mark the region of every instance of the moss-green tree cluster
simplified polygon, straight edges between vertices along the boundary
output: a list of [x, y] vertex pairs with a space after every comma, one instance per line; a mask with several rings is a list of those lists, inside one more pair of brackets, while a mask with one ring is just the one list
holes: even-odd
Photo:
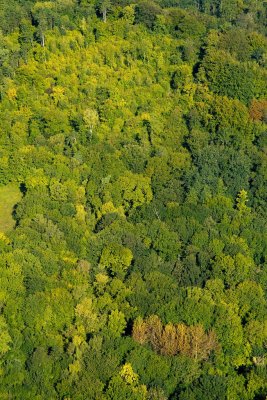
[[[45, 400], [49, 399], [80, 400], [259, 400], [267, 397], [267, 211], [267, 138], [267, 79], [266, 2], [250, 0], [116, 0], [66, 0], [36, 1], [2, 0], [0, 10], [0, 183], [5, 194], [11, 186], [17, 194], [12, 212], [13, 222], [0, 235], [0, 398], [4, 400]], [[11, 207], [1, 207], [11, 213]]]

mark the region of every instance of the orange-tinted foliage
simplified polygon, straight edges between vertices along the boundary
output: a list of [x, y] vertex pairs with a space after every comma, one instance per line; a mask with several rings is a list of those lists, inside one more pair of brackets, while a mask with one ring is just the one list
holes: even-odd
[[254, 99], [251, 104], [249, 111], [250, 117], [254, 120], [263, 121], [267, 123], [267, 100], [258, 100]]
[[175, 324], [170, 323], [163, 327], [159, 317], [154, 315], [144, 320], [138, 318], [135, 322], [133, 328], [132, 336], [134, 340], [141, 344], [150, 343], [153, 349], [160, 354], [168, 356], [173, 356], [179, 354], [185, 355], [196, 360], [203, 360], [207, 359], [212, 351], [218, 349], [218, 344], [215, 332], [213, 331], [205, 332], [202, 325], [188, 326], [182, 323], [174, 325]]

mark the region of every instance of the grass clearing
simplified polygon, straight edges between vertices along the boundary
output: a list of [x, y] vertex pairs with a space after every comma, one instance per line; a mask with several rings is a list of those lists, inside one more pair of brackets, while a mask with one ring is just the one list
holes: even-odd
[[0, 232], [7, 232], [13, 228], [15, 224], [12, 214], [14, 206], [22, 199], [22, 195], [18, 186], [14, 184], [9, 184], [3, 187], [0, 187]]

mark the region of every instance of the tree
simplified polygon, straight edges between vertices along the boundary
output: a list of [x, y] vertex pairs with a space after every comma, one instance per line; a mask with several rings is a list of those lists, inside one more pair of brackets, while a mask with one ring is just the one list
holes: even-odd
[[32, 11], [33, 15], [37, 22], [38, 26], [38, 31], [40, 36], [41, 42], [41, 46], [44, 47], [45, 45], [45, 34], [46, 30], [51, 29], [53, 28], [54, 20], [54, 18], [55, 4], [49, 1], [44, 1], [46, 2], [36, 2], [33, 7]]
[[115, 244], [111, 244], [104, 248], [100, 260], [100, 268], [102, 269], [106, 268], [109, 273], [114, 276], [124, 277], [132, 261], [133, 257], [131, 250], [122, 246], [118, 244], [114, 243]]
[[117, 398], [123, 398], [131, 400], [147, 400], [147, 389], [145, 385], [139, 385], [139, 379], [138, 375], [134, 372], [130, 363], [126, 363], [121, 369], [118, 375], [113, 377], [110, 382], [106, 392], [107, 398], [111, 400]]
[[214, 331], [210, 331], [206, 333], [201, 325], [187, 326], [181, 323], [176, 325], [169, 323], [164, 327], [159, 317], [153, 314], [144, 321], [140, 319], [136, 320], [133, 327], [132, 335], [134, 340], [141, 344], [145, 344], [150, 342], [154, 351], [165, 356], [174, 356], [180, 353], [181, 354], [192, 358], [198, 361], [207, 359], [212, 351], [215, 351], [219, 349], [217, 338]]
[[245, 204], [248, 202], [247, 196], [248, 198], [248, 195], [246, 191], [242, 189], [238, 194], [237, 201], [236, 199], [237, 204], [237, 208], [240, 214], [246, 214], [250, 212], [250, 208]]
[[115, 205], [116, 204], [122, 204], [126, 212], [127, 212], [140, 206], [147, 203], [150, 203], [153, 197], [153, 196], [150, 184], [150, 178], [139, 174], [134, 174], [128, 171], [128, 173], [120, 177], [114, 185], [113, 196], [116, 201]]
[[75, 313], [78, 319], [81, 320], [87, 333], [91, 333], [96, 332], [100, 329], [101, 325], [101, 320], [97, 313], [95, 309], [95, 305], [93, 304], [93, 300], [90, 298], [86, 297], [76, 306], [75, 311]]
[[88, 108], [84, 111], [83, 115], [83, 119], [85, 124], [85, 126], [89, 131], [90, 137], [92, 137], [93, 133], [93, 131], [99, 120], [98, 113], [93, 109]]
[[207, 83], [211, 90], [223, 96], [227, 96], [231, 98], [236, 98], [248, 105], [252, 99], [256, 94], [257, 88], [255, 84], [258, 80], [260, 76], [255, 70], [255, 69], [246, 64], [242, 64], [233, 59], [227, 52], [210, 49], [205, 56], [197, 77], [202, 80], [203, 74]]
[[10, 348], [10, 344], [12, 341], [12, 340], [8, 332], [8, 327], [5, 320], [3, 316], [0, 316], [0, 353], [2, 357]]
[[108, 337], [113, 338], [117, 338], [121, 336], [124, 332], [126, 327], [126, 322], [124, 314], [116, 309], [117, 310], [112, 311], [108, 317], [107, 329], [107, 333]]
[[108, 12], [111, 8], [111, 1], [109, 0], [101, 0], [100, 2], [99, 9], [102, 14], [103, 22], [106, 23], [107, 19], [107, 14]]
[[253, 120], [260, 121], [267, 123], [267, 101], [265, 100], [259, 100], [253, 99], [249, 110], [250, 116]]
[[161, 9], [159, 5], [152, 1], [142, 1], [137, 4], [137, 5], [135, 9], [135, 23], [143, 23], [150, 29], [152, 29], [156, 20], [156, 16], [162, 13]]
[[135, 320], [133, 325], [132, 336], [135, 341], [143, 345], [144, 344], [147, 342], [148, 338], [148, 324], [140, 317]]
[[176, 327], [171, 324], [167, 324], [164, 328], [162, 333], [161, 340], [161, 345], [160, 352], [164, 355], [172, 356], [177, 354], [178, 352], [178, 341]]
[[225, 377], [208, 375], [205, 374], [192, 384], [186, 389], [182, 391], [181, 395], [179, 397], [180, 400], [194, 399], [205, 400], [203, 399], [212, 400], [227, 400], [227, 380]]

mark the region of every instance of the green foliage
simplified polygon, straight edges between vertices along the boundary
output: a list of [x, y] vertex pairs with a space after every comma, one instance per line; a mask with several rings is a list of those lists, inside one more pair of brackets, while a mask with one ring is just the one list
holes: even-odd
[[200, 400], [204, 399], [211, 400], [227, 400], [226, 393], [226, 381], [224, 377], [204, 375], [203, 377], [199, 379], [196, 383], [194, 383], [193, 387], [184, 391], [179, 397], [181, 400], [188, 399], [195, 399]]
[[124, 208], [127, 212], [130, 210], [140, 206], [147, 203], [151, 202], [153, 196], [152, 191], [150, 185], [150, 181], [149, 177], [144, 176], [135, 174], [128, 172], [128, 174], [120, 177], [114, 185], [114, 197], [117, 205], [122, 204]]
[[160, 14], [161, 12], [161, 8], [153, 1], [141, 1], [136, 5], [135, 10], [135, 23], [142, 23], [146, 25], [150, 29], [154, 27], [156, 20], [156, 16]]
[[266, 300], [267, 286], [266, 181], [267, 177], [266, 138], [266, 4], [262, 1], [242, 0], [157, 0], [153, 1], [107, 0], [2, 1], [0, 8], [0, 248], [0, 399], [55, 399], [138, 400], [197, 399], [256, 400], [267, 397], [266, 356], [267, 330]]
[[210, 50], [204, 58], [198, 76], [200, 80], [205, 80], [212, 91], [221, 95], [239, 99], [243, 102], [248, 105], [254, 97], [264, 96], [265, 92], [266, 71], [265, 71], [253, 64], [236, 62], [227, 52]]
[[100, 260], [100, 269], [107, 269], [110, 274], [114, 276], [114, 275], [123, 276], [126, 272], [131, 263], [133, 256], [131, 250], [128, 249], [115, 243], [105, 248], [102, 253]]

